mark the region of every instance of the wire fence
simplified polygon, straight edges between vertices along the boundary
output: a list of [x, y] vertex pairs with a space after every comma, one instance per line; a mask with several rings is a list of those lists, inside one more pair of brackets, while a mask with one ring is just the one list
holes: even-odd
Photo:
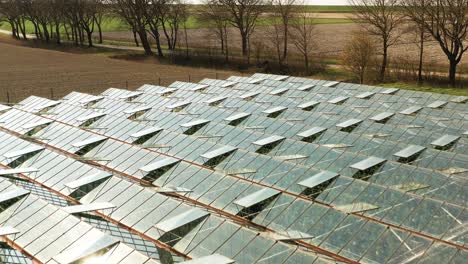
[[[79, 92], [97, 95], [109, 88], [119, 88], [123, 89], [134, 90], [145, 84], [149, 84], [163, 86], [168, 86], [176, 81], [193, 82], [198, 82], [205, 78], [216, 79], [225, 79], [233, 75], [232, 73], [220, 72], [208, 72], [204, 73], [179, 74], [168, 76], [161, 76], [157, 75], [153, 78], [135, 76], [135, 78], [120, 78], [116, 77], [111, 80], [88, 80], [85, 78], [82, 80], [74, 82], [57, 79], [53, 80], [22, 79], [20, 83], [31, 83], [28, 85], [16, 85], [13, 83], [8, 83], [4, 85], [0, 85], [0, 103], [7, 104], [14, 104], [32, 95], [53, 99], [59, 99], [74, 91]], [[240, 73], [237, 75], [241, 76], [244, 74]]]

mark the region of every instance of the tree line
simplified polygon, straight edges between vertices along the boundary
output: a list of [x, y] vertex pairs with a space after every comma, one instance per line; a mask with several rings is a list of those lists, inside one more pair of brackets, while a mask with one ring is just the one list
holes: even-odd
[[[27, 38], [26, 25], [28, 21], [33, 25], [36, 38], [49, 42], [53, 40], [60, 44], [63, 37], [79, 45], [93, 46], [93, 34], [97, 31], [99, 36], [98, 41], [102, 43], [102, 25], [105, 18], [115, 16], [125, 22], [133, 33], [135, 44], [143, 47], [146, 54], [164, 57], [166, 52], [175, 51], [177, 47], [184, 46], [188, 56], [189, 49], [187, 24], [191, 15], [210, 24], [218, 39], [219, 49], [228, 62], [231, 55], [230, 28], [236, 29], [241, 38], [241, 55], [249, 62], [252, 50], [267, 44], [272, 48], [275, 59], [281, 68], [287, 68], [290, 54], [290, 47], [294, 47], [303, 59], [305, 69], [309, 71], [311, 64], [311, 55], [315, 48], [315, 39], [321, 37], [316, 35], [313, 16], [302, 6], [301, 0], [205, 0], [203, 7], [195, 9], [181, 0], [0, 0], [0, 19], [9, 24], [12, 30], [12, 35], [17, 38]], [[388, 49], [400, 42], [403, 32], [415, 35], [419, 52], [418, 79], [422, 83], [422, 69], [424, 65], [424, 49], [428, 41], [436, 42], [447, 58], [449, 66], [448, 74], [451, 85], [455, 85], [458, 66], [468, 48], [468, 0], [348, 0], [354, 7], [355, 20], [362, 26], [361, 31], [348, 40], [342, 59], [347, 69], [363, 83], [370, 65], [378, 59], [380, 64], [377, 76], [379, 82], [385, 81], [391, 57]], [[252, 43], [252, 36], [258, 27], [259, 20], [265, 16], [272, 20], [272, 26], [264, 28], [265, 38], [258, 43]]]
[[[424, 49], [427, 41], [435, 41], [446, 56], [449, 63], [448, 75], [451, 86], [456, 86], [457, 67], [461, 61], [464, 54], [468, 49], [468, 0], [349, 0], [356, 10], [356, 19], [362, 24], [362, 32], [355, 35], [348, 44], [344, 53], [344, 60], [350, 70], [358, 76], [360, 83], [364, 82], [365, 74], [373, 58], [372, 53], [376, 50], [381, 59], [378, 81], [383, 82], [387, 74], [389, 61], [389, 48], [398, 43], [404, 32], [409, 32], [416, 36], [416, 43], [419, 49], [418, 82], [422, 84], [422, 69], [424, 65]], [[374, 37], [373, 41], [368, 37]]]

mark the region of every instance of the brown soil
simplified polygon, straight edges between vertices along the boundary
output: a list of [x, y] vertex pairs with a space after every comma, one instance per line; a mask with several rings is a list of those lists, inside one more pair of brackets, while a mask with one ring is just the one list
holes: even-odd
[[[135, 62], [113, 59], [95, 54], [87, 54], [79, 49], [73, 50], [73, 53], [46, 49], [26, 47], [24, 42], [13, 41], [8, 37], [0, 37], [0, 60], [1, 64], [0, 71], [0, 102], [16, 102], [30, 95], [59, 98], [73, 91], [77, 91], [96, 94], [110, 87], [125, 88], [136, 88], [146, 83], [167, 85], [177, 80], [184, 81], [197, 81], [203, 78], [225, 78], [231, 75], [239, 73], [209, 69], [168, 65], [158, 63], [153, 59], [141, 59], [139, 62]], [[152, 63], [140, 63], [146, 60]]]

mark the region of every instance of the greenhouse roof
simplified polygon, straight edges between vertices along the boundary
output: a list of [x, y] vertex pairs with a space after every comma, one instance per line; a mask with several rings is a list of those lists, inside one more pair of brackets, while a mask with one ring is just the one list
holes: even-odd
[[18, 103], [0, 107], [0, 235], [5, 240], [0, 256], [21, 258], [26, 263], [90, 263], [101, 260], [105, 263], [364, 263], [465, 263], [468, 256], [467, 236], [468, 212], [468, 98], [379, 87], [267, 74], [256, 74], [249, 77], [232, 76], [227, 80], [204, 79], [198, 83], [176, 82], [168, 87], [145, 85], [134, 91], [111, 88], [98, 95], [73, 92], [58, 101], [32, 96]]

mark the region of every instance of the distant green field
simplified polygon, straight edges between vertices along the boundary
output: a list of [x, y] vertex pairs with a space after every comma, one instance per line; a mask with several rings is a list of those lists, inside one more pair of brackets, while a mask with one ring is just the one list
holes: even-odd
[[[126, 23], [119, 18], [108, 17], [103, 21], [102, 28], [103, 32], [120, 31], [128, 31], [129, 27]], [[328, 24], [349, 23], [353, 23], [352, 19], [340, 18], [316, 18], [314, 19], [310, 19], [310, 23], [321, 24]], [[187, 28], [191, 29], [206, 28], [211, 26], [208, 22], [200, 20], [195, 16], [190, 16], [187, 22]], [[258, 25], [261, 26], [266, 26], [273, 25], [275, 21], [273, 18], [265, 17], [259, 18]], [[27, 33], [31, 34], [34, 33], [34, 28], [32, 23], [28, 22], [27, 21], [26, 26]], [[1, 29], [10, 30], [12, 29], [8, 23], [3, 23], [0, 27]], [[63, 35], [65, 32], [63, 27], [61, 31]], [[97, 27], [94, 31], [97, 32]]]

